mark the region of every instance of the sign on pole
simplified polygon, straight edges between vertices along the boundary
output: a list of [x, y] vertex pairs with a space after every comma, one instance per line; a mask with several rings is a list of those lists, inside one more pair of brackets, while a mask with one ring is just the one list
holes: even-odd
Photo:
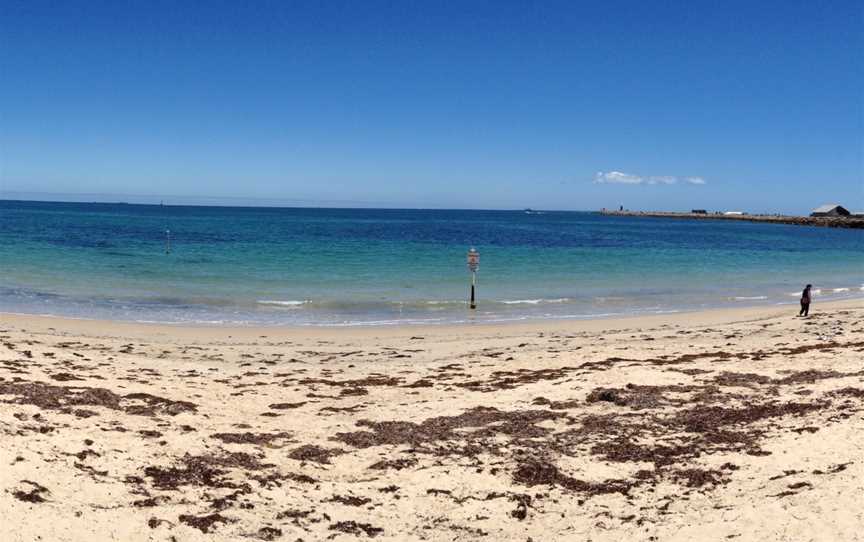
[[475, 296], [476, 273], [479, 268], [479, 252], [473, 247], [467, 252], [467, 265], [472, 274], [469, 308], [472, 309], [476, 309]]
[[476, 249], [472, 247], [467, 254], [467, 263], [468, 267], [471, 272], [476, 272], [479, 268], [479, 253]]

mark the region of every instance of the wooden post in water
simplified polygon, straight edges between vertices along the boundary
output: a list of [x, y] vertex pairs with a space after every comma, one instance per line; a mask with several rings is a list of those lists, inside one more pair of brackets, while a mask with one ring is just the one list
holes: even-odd
[[479, 252], [473, 247], [468, 251], [467, 258], [467, 263], [472, 275], [469, 308], [472, 309], [476, 309], [475, 297], [476, 281], [476, 273], [479, 268]]

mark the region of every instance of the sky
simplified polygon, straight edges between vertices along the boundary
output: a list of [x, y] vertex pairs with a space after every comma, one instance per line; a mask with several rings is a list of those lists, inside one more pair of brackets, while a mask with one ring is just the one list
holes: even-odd
[[0, 197], [9, 198], [301, 205], [448, 208], [520, 208], [588, 210], [612, 207], [651, 210], [709, 209], [801, 213], [829, 201], [864, 210], [864, 5], [860, 1], [506, 2], [172, 1], [53, 2], [5, 0], [0, 15]]

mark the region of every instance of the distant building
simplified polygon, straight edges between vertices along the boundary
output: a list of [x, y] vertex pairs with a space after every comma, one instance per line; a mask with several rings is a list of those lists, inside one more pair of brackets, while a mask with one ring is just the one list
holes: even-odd
[[693, 209], [692, 211], [691, 209], [691, 214], [707, 214], [707, 210], [703, 209]]
[[726, 216], [741, 216], [745, 214], [744, 212], [738, 211], [729, 211], [722, 213]]
[[825, 204], [813, 210], [810, 215], [812, 217], [842, 217], [849, 216], [851, 213], [843, 207], [837, 204]]

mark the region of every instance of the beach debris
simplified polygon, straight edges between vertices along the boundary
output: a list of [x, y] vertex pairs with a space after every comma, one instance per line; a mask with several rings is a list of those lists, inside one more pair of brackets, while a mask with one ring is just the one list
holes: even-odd
[[458, 387], [480, 392], [490, 392], [501, 390], [514, 389], [523, 385], [536, 383], [542, 381], [563, 379], [579, 368], [573, 367], [558, 367], [560, 368], [537, 369], [521, 369], [514, 371], [494, 371], [487, 380], [475, 380], [466, 382], [456, 383]]
[[203, 486], [217, 488], [228, 488], [235, 489], [242, 486], [224, 477], [229, 472], [225, 469], [234, 468], [248, 470], [260, 470], [274, 465], [263, 464], [254, 456], [239, 452], [237, 453], [226, 453], [222, 455], [203, 455], [195, 456], [187, 454], [180, 459], [177, 466], [167, 467], [149, 466], [144, 469], [145, 476], [151, 479], [153, 487], [162, 490], [176, 490], [183, 486]]
[[349, 495], [345, 496], [341, 495], [335, 495], [325, 502], [333, 502], [341, 504], [348, 506], [353, 506], [355, 507], [362, 506], [371, 502], [371, 498], [360, 497]]
[[281, 537], [283, 533], [281, 529], [268, 526], [266, 526], [259, 529], [256, 535], [258, 539], [267, 541], [271, 541]]
[[273, 444], [274, 441], [283, 441], [283, 445], [288, 442], [292, 442], [291, 438], [292, 434], [287, 432], [267, 433], [258, 433], [246, 432], [244, 433], [220, 433], [212, 434], [211, 438], [216, 439], [229, 444], [245, 444], [262, 445], [270, 447], [278, 447]]
[[13, 490], [12, 495], [18, 500], [31, 503], [40, 503], [47, 502], [45, 496], [50, 494], [50, 491], [45, 487], [35, 482], [28, 480], [21, 480], [19, 484], [25, 484], [25, 488]]
[[385, 459], [377, 462], [369, 466], [368, 468], [374, 470], [401, 470], [415, 466], [418, 462], [416, 458], [410, 457], [405, 458]]
[[329, 526], [329, 530], [332, 530], [355, 535], [365, 534], [371, 538], [373, 538], [384, 532], [384, 528], [375, 527], [367, 523], [361, 523], [351, 520], [353, 521], [341, 521]]
[[[348, 433], [338, 433], [332, 438], [358, 448], [367, 448], [373, 446], [407, 444], [417, 447], [430, 443], [447, 440], [474, 440], [493, 436], [498, 434], [516, 436], [523, 438], [537, 437], [550, 433], [552, 429], [537, 427], [538, 422], [560, 418], [565, 415], [543, 410], [503, 411], [489, 407], [476, 407], [456, 416], [442, 416], [428, 419], [419, 424], [401, 421], [374, 422], [367, 420], [359, 420], [356, 425], [370, 428], [370, 431], [360, 431]], [[478, 428], [471, 432], [456, 431], [466, 428]]]
[[345, 453], [344, 450], [337, 448], [325, 448], [315, 445], [303, 445], [291, 451], [287, 456], [291, 458], [300, 461], [310, 461], [323, 464], [330, 464], [330, 458]]
[[98, 406], [113, 410], [121, 410], [133, 415], [154, 416], [158, 413], [173, 416], [183, 412], [196, 412], [197, 406], [189, 401], [177, 401], [144, 393], [134, 393], [120, 396], [105, 388], [66, 386], [58, 386], [36, 381], [26, 381], [10, 382], [0, 381], [0, 395], [12, 395], [15, 399], [5, 402], [34, 405], [44, 409], [58, 410], [72, 412], [74, 406]]
[[194, 528], [198, 529], [205, 534], [210, 532], [216, 524], [223, 523], [228, 523], [234, 521], [217, 513], [201, 516], [196, 516], [189, 514], [180, 515], [178, 519], [182, 523]]
[[295, 409], [303, 406], [308, 403], [304, 401], [303, 402], [289, 403], [276, 403], [268, 405], [268, 408], [275, 410]]
[[520, 463], [513, 474], [514, 482], [531, 487], [539, 485], [559, 486], [566, 489], [594, 495], [610, 493], [620, 493], [625, 495], [640, 482], [615, 479], [606, 480], [602, 482], [589, 483], [563, 474], [553, 462], [540, 458], [531, 458]]

